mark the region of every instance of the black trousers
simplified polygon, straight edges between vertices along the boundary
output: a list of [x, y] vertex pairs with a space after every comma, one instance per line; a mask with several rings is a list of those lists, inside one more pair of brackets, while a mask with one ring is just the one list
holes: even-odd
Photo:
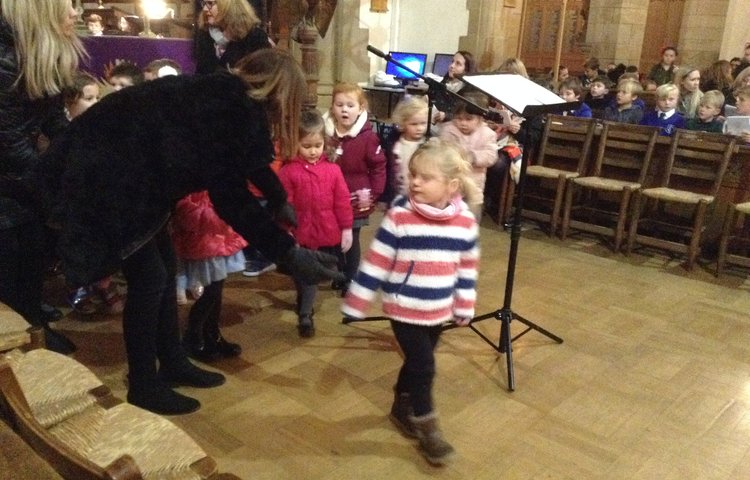
[[200, 297], [193, 305], [189, 313], [186, 340], [196, 346], [211, 345], [217, 341], [220, 333], [219, 326], [222, 304], [224, 280], [220, 280], [212, 283], [204, 287], [204, 291]]
[[359, 266], [361, 254], [360, 237], [360, 233], [361, 227], [357, 227], [352, 229], [353, 235], [352, 247], [343, 255], [344, 259], [343, 272], [346, 277], [347, 281], [351, 281], [355, 276]]
[[41, 326], [41, 308], [46, 252], [46, 243], [42, 221], [31, 221], [15, 227], [0, 230], [0, 300], [22, 316], [28, 322], [33, 325]]
[[122, 271], [129, 287], [123, 314], [123, 329], [129, 372], [129, 380], [131, 388], [136, 384], [154, 382], [157, 378], [157, 359], [162, 368], [179, 368], [188, 362], [186, 354], [181, 345], [177, 308], [175, 279], [176, 269], [176, 259], [170, 238], [164, 227], [158, 234], [142, 247], [122, 262]]
[[432, 388], [436, 370], [435, 363], [434, 351], [442, 331], [441, 326], [424, 326], [405, 323], [391, 320], [391, 326], [397, 341], [404, 355], [404, 362], [400, 370], [395, 388], [397, 393], [409, 393], [415, 416], [422, 416], [433, 412]]

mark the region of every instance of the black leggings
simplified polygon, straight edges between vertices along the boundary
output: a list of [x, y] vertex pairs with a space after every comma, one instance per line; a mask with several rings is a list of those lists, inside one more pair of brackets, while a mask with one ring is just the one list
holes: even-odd
[[353, 237], [352, 246], [344, 255], [344, 261], [343, 272], [346, 277], [347, 281], [351, 281], [355, 276], [359, 266], [361, 254], [360, 239], [359, 241], [361, 227], [357, 227], [352, 229]]
[[42, 323], [41, 308], [45, 263], [45, 244], [44, 229], [40, 222], [32, 221], [21, 225], [5, 229], [0, 229], [0, 300], [22, 316], [28, 323], [38, 326]]
[[143, 382], [151, 382], [157, 379], [156, 359], [162, 368], [181, 368], [187, 361], [187, 356], [181, 345], [177, 310], [175, 276], [176, 270], [176, 259], [170, 238], [164, 227], [156, 236], [122, 262], [122, 271], [127, 281], [128, 289], [123, 316], [123, 331], [128, 362], [130, 386]]
[[404, 362], [400, 370], [395, 388], [397, 393], [410, 393], [411, 401], [415, 416], [422, 416], [433, 412], [432, 389], [436, 369], [435, 364], [434, 350], [442, 331], [441, 326], [424, 326], [405, 323], [392, 320], [390, 323], [396, 339], [404, 355]]
[[188, 319], [188, 325], [186, 334], [187, 340], [194, 344], [198, 343], [203, 345], [215, 343], [218, 339], [220, 334], [219, 325], [222, 303], [224, 280], [220, 280], [212, 283], [204, 287], [204, 291], [200, 297], [193, 305], [190, 311]]

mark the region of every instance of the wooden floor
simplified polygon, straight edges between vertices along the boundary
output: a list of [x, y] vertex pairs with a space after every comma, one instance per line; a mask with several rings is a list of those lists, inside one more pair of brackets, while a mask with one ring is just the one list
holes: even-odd
[[[293, 283], [275, 272], [256, 279], [233, 276], [228, 282], [225, 298], [225, 336], [244, 345], [243, 357], [213, 365], [229, 377], [226, 386], [208, 390], [183, 389], [204, 405], [196, 414], [172, 418], [218, 460], [221, 468], [247, 479], [409, 479], [432, 478], [469, 479], [750, 479], [750, 285], [744, 273], [736, 271], [715, 280], [709, 263], [688, 274], [677, 261], [658, 251], [639, 252], [631, 257], [611, 253], [596, 237], [574, 236], [564, 243], [528, 228], [521, 238], [512, 305], [514, 311], [565, 339], [561, 345], [534, 331], [514, 342], [516, 391], [508, 392], [505, 359], [467, 328], [445, 332], [437, 353], [438, 371], [434, 393], [445, 434], [459, 452], [452, 466], [434, 469], [421, 458], [414, 442], [401, 437], [386, 418], [401, 357], [386, 322], [340, 324], [339, 300], [327, 287], [321, 289], [316, 307], [317, 337], [305, 340], [297, 337]], [[124, 396], [124, 358], [119, 317], [100, 317], [84, 320], [72, 314], [56, 324], [80, 345], [76, 357], [92, 368], [120, 396]], [[482, 231], [482, 266], [477, 313], [492, 312], [503, 306], [509, 236], [485, 218]], [[499, 338], [499, 323], [492, 318], [478, 324], [492, 338]], [[367, 227], [364, 246], [375, 228]], [[523, 326], [513, 322], [514, 334]]]

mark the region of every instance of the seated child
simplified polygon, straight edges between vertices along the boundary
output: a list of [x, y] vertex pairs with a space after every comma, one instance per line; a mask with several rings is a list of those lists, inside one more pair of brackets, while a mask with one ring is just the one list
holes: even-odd
[[80, 71], [75, 74], [73, 86], [68, 87], [63, 90], [63, 100], [66, 117], [71, 120], [81, 114], [100, 99], [100, 91], [99, 84], [95, 78], [86, 72]]
[[602, 119], [607, 106], [611, 104], [613, 100], [613, 95], [609, 93], [612, 83], [606, 75], [602, 75], [595, 78], [591, 83], [588, 91], [584, 97], [583, 100], [590, 108], [592, 112], [592, 117]]
[[604, 120], [614, 121], [624, 123], [638, 124], [641, 120], [643, 116], [643, 110], [633, 104], [642, 90], [640, 83], [632, 79], [625, 79], [618, 83], [617, 93], [615, 99], [616, 105], [606, 107], [604, 114]]
[[[736, 109], [735, 116], [750, 116], [750, 86], [747, 85], [740, 87], [733, 92], [736, 100]], [[745, 144], [750, 144], [750, 130], [746, 131], [743, 131], [740, 137]]]
[[667, 83], [658, 87], [656, 91], [656, 109], [647, 112], [643, 117], [640, 123], [643, 125], [660, 127], [660, 135], [667, 136], [672, 136], [676, 128], [685, 128], [685, 120], [683, 115], [675, 109], [679, 100], [679, 87], [672, 83]]
[[686, 123], [686, 129], [693, 130], [721, 133], [723, 132], [723, 120], [720, 115], [725, 99], [723, 93], [718, 90], [711, 90], [704, 93], [699, 102], [696, 117], [688, 119]]
[[101, 16], [97, 14], [90, 14], [86, 19], [86, 25], [90, 35], [95, 36], [101, 36], [103, 33], [103, 26], [102, 22], [103, 20]]
[[[441, 130], [440, 137], [446, 140], [450, 140], [458, 144], [467, 151], [467, 156], [472, 166], [472, 177], [480, 191], [484, 190], [487, 168], [493, 165], [498, 160], [496, 133], [487, 126], [483, 117], [470, 112], [468, 105], [464, 102], [458, 102], [453, 112], [453, 117], [450, 122], [446, 122]], [[477, 92], [471, 92], [464, 95], [466, 99], [481, 107], [487, 109], [488, 101], [485, 96]], [[483, 199], [479, 199], [481, 203], [470, 205], [471, 210], [479, 222], [483, 207]]]
[[[570, 77], [560, 82], [559, 96], [567, 102], [573, 102], [580, 101], [584, 89], [580, 81], [577, 77]], [[592, 116], [592, 110], [586, 103], [582, 102], [578, 108], [573, 110], [563, 112], [563, 115], [568, 115], [576, 117], [591, 118]]]
[[123, 88], [141, 84], [144, 80], [144, 76], [140, 68], [139, 68], [133, 63], [124, 61], [115, 65], [109, 72], [107, 79], [108, 83], [112, 86], [113, 90], [118, 91]]

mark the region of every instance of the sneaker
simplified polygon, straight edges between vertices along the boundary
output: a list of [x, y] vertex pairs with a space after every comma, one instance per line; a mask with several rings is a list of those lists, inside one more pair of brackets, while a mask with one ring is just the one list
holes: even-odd
[[204, 291], [204, 287], [202, 285], [199, 285], [192, 287], [189, 289], [191, 296], [194, 300], [198, 300], [202, 295]]
[[68, 301], [72, 308], [77, 312], [84, 315], [91, 315], [97, 312], [97, 305], [95, 304], [92, 292], [88, 287], [81, 287], [71, 292], [68, 296]]
[[243, 275], [249, 277], [256, 277], [262, 274], [276, 269], [276, 264], [273, 263], [266, 260], [248, 260], [246, 264], [245, 270], [243, 271]]

